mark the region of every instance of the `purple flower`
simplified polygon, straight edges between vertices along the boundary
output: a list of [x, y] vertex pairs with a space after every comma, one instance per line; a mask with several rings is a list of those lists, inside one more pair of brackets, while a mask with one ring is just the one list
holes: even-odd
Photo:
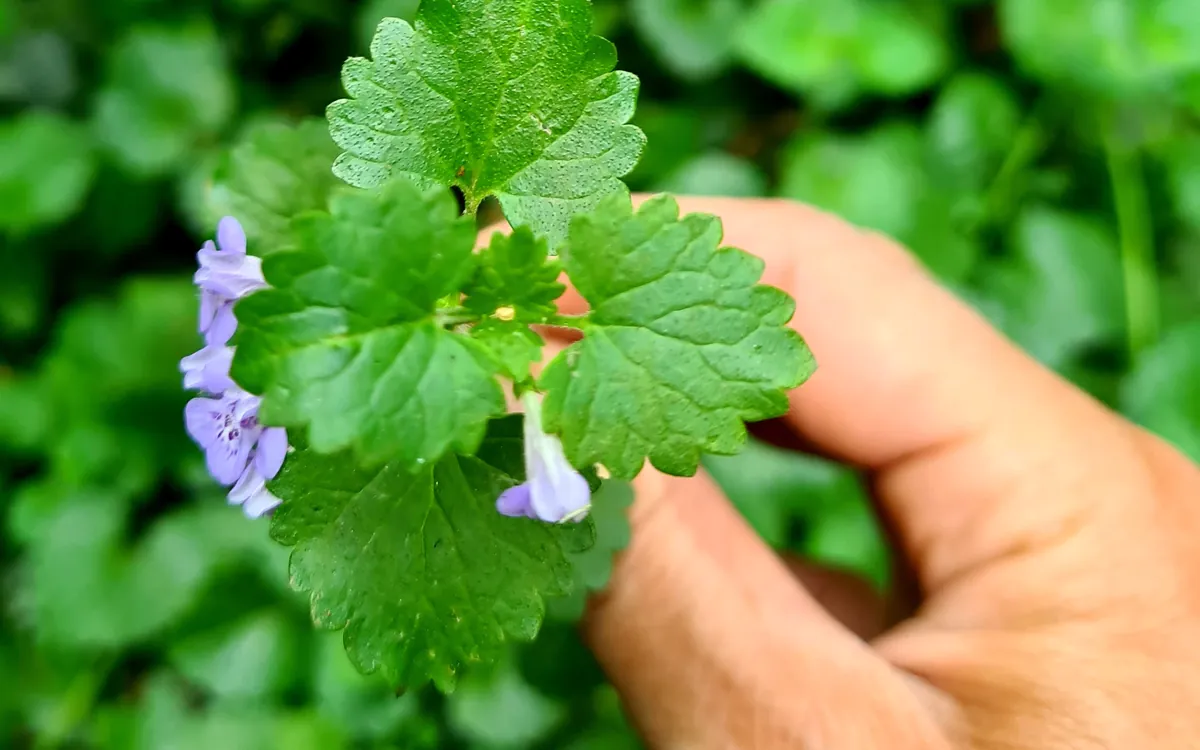
[[194, 276], [194, 282], [201, 290], [199, 330], [204, 333], [209, 344], [225, 344], [236, 328], [236, 320], [233, 316], [232, 303], [252, 292], [266, 286], [261, 267], [261, 259], [247, 254], [245, 233], [239, 222], [230, 215], [221, 219], [218, 225], [216, 243], [208, 240], [197, 254], [199, 267]]
[[206, 452], [206, 462], [210, 474], [221, 484], [232, 485], [241, 477], [249, 462], [252, 450], [262, 430], [257, 421], [258, 398], [234, 391], [227, 391], [220, 399], [196, 398], [189, 401], [185, 408], [185, 425], [190, 436]]
[[205, 348], [179, 361], [186, 388], [199, 390], [215, 396], [195, 398], [185, 407], [185, 422], [188, 433], [205, 452], [208, 471], [221, 485], [234, 485], [228, 494], [229, 503], [241, 504], [247, 517], [256, 518], [278, 506], [280, 500], [266, 488], [266, 481], [275, 477], [281, 468], [289, 448], [285, 428], [260, 426], [257, 414], [261, 399], [242, 390], [229, 376], [235, 348], [227, 345], [238, 327], [232, 304], [255, 290], [266, 287], [260, 259], [246, 254], [246, 237], [240, 224], [232, 217], [225, 217], [218, 224], [216, 243], [208, 240], [197, 255], [200, 267], [193, 279], [201, 291], [199, 329], [205, 336]]
[[541, 426], [539, 398], [530, 392], [521, 397], [525, 408], [524, 431], [524, 450], [527, 481], [503, 492], [496, 501], [497, 511], [506, 516], [537, 518], [543, 521], [557, 523], [569, 520], [580, 521], [586, 516], [590, 508], [590, 489], [586, 480], [566, 459], [561, 443], [557, 437], [545, 433]]
[[221, 345], [209, 345], [179, 361], [179, 367], [184, 376], [183, 381], [184, 388], [197, 390], [214, 394], [220, 394], [237, 387], [230, 377], [229, 372], [234, 351], [232, 347]]

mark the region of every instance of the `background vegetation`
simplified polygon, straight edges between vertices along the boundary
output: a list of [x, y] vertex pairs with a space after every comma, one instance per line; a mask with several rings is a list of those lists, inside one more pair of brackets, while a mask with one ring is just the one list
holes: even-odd
[[[542, 638], [447, 699], [427, 691], [397, 697], [351, 668], [335, 635], [313, 632], [303, 603], [286, 588], [285, 552], [223, 501], [183, 431], [177, 359], [195, 348], [194, 251], [212, 229], [215, 207], [206, 187], [240, 138], [266, 120], [317, 115], [340, 94], [337, 72], [344, 57], [361, 53], [381, 16], [412, 17], [415, 0], [0, 0], [0, 519], [0, 588], [0, 746], [23, 748], [526, 748], [635, 748], [614, 695], [564, 618], [548, 622]], [[1200, 2], [1187, 0], [603, 0], [596, 2], [597, 31], [617, 41], [623, 68], [642, 76], [640, 123], [651, 143], [631, 182], [636, 189], [749, 196], [779, 195], [813, 203], [898, 238], [1035, 356], [1200, 459]], [[842, 563], [884, 582], [888, 558], [853, 474], [756, 444], [745, 455], [707, 462], [747, 517], [770, 543]]]

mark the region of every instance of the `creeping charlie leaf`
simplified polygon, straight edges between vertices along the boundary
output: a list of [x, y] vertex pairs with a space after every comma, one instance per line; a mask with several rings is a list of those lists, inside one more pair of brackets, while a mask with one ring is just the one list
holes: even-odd
[[330, 213], [312, 212], [296, 218], [291, 229], [298, 249], [275, 253], [264, 259], [263, 270], [270, 288], [254, 293], [237, 304], [238, 330], [232, 376], [241, 386], [264, 397], [259, 416], [267, 424], [297, 427], [307, 424], [310, 447], [327, 454], [352, 446], [363, 464], [391, 463], [411, 467], [435, 461], [452, 447], [471, 454], [483, 435], [488, 418], [505, 410], [493, 360], [474, 339], [448, 332], [438, 314], [439, 300], [457, 292], [472, 271], [475, 230], [470, 218], [460, 217], [448, 189], [420, 188], [404, 177], [376, 191], [338, 193], [330, 200]]
[[463, 667], [491, 663], [505, 653], [508, 640], [533, 640], [545, 613], [544, 598], [569, 594], [574, 584], [569, 555], [577, 554], [594, 544], [594, 528], [590, 521], [557, 525], [501, 516], [494, 506], [499, 493], [521, 481], [520, 416], [496, 420], [477, 457], [449, 455], [415, 473], [394, 462], [366, 471], [348, 454], [324, 455], [303, 449], [292, 454], [270, 489], [284, 500], [272, 520], [272, 537], [294, 548], [290, 567], [293, 586], [310, 594], [313, 622], [329, 629], [345, 628], [344, 643], [352, 662], [364, 673], [379, 671], [397, 687], [415, 687], [431, 679], [443, 692], [452, 690]]
[[[481, 251], [475, 274], [465, 289], [466, 297], [463, 304], [468, 310], [481, 316], [496, 315], [502, 319], [513, 319], [532, 323], [543, 322], [556, 311], [554, 301], [565, 291], [565, 286], [557, 281], [560, 270], [557, 263], [548, 259], [545, 241], [535, 237], [527, 228], [517, 227], [510, 236], [498, 232], [493, 235], [489, 245]], [[498, 314], [501, 308], [512, 308], [504, 314]]]
[[801, 337], [787, 326], [795, 305], [784, 291], [757, 283], [763, 271], [763, 261], [740, 250], [719, 247], [723, 227], [715, 216], [693, 214], [680, 218], [678, 204], [669, 196], [654, 197], [634, 213], [628, 198], [615, 196], [573, 222], [563, 262], [574, 285], [592, 308], [583, 326], [585, 337], [555, 358], [542, 375], [545, 429], [560, 434], [566, 453], [576, 467], [600, 463], [619, 479], [633, 479], [647, 457], [656, 468], [673, 475], [693, 475], [703, 452], [734, 454], [746, 440], [745, 422], [782, 415], [787, 409], [786, 390], [802, 384], [815, 369], [814, 359]]
[[412, 25], [399, 19], [384, 18], [371, 45], [372, 59], [350, 58], [344, 66], [341, 80], [350, 98], [332, 103], [327, 111], [333, 138], [344, 150], [333, 168], [338, 176], [359, 188], [377, 186], [396, 173], [407, 173], [462, 190], [470, 214], [486, 196], [495, 196], [512, 226], [526, 225], [548, 239], [552, 250], [565, 238], [571, 215], [594, 207], [606, 194], [628, 192], [620, 179], [634, 167], [646, 141], [642, 132], [628, 123], [634, 112], [639, 84], [635, 75], [613, 70], [617, 55], [611, 42], [592, 34], [592, 16], [589, 0], [516, 0], [500, 3], [484, 0], [424, 0]]
[[215, 226], [220, 218], [227, 215], [236, 216], [245, 230], [255, 254], [265, 255], [287, 246], [289, 242], [289, 222], [292, 217], [305, 211], [325, 209], [331, 191], [340, 183], [332, 173], [332, 164], [339, 150], [330, 138], [326, 124], [321, 119], [312, 118], [293, 124], [273, 119], [257, 122], [248, 127], [239, 140], [222, 159], [207, 190], [205, 210], [209, 224]]

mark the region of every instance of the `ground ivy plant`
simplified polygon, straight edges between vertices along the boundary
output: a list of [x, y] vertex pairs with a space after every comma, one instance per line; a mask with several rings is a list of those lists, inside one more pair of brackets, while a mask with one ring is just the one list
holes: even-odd
[[[205, 451], [209, 471], [251, 518], [271, 514], [271, 536], [291, 549], [290, 582], [309, 596], [315, 624], [344, 631], [344, 646], [361, 672], [383, 672], [399, 689], [431, 682], [450, 691], [463, 669], [497, 660], [509, 639], [534, 639], [548, 608], [576, 617], [585, 591], [604, 586], [613, 552], [628, 538], [626, 483], [648, 462], [667, 474], [692, 475], [704, 453], [735, 454], [747, 439], [745, 423], [785, 412], [787, 392], [809, 377], [815, 364], [801, 337], [788, 326], [795, 304], [784, 292], [759, 283], [763, 262], [740, 250], [723, 247], [721, 222], [711, 215], [682, 215], [674, 198], [659, 195], [635, 207], [621, 178], [635, 166], [646, 139], [632, 125], [638, 79], [616, 70], [614, 45], [594, 34], [587, 0], [424, 0], [413, 24], [390, 18], [379, 24], [369, 59], [351, 58], [341, 72], [348, 97], [328, 106], [328, 130], [314, 124], [254, 126], [211, 185], [218, 230], [198, 253], [202, 349], [180, 362], [185, 387], [199, 392], [185, 410], [188, 433]], [[512, 229], [479, 240], [477, 211], [493, 197]], [[581, 331], [578, 339], [540, 368], [547, 327]], [[589, 305], [587, 314], [563, 315], [556, 304], [569, 281]]]

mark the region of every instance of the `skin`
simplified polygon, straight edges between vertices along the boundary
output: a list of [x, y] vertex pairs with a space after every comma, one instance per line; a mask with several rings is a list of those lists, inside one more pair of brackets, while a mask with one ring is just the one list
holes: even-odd
[[[927, 275], [906, 251], [889, 241], [798, 204], [770, 200], [682, 199], [682, 211], [716, 213], [725, 223], [725, 244], [751, 251], [767, 262], [763, 281], [786, 290], [798, 300], [793, 325], [806, 337], [820, 370], [791, 396], [789, 414], [771, 425], [770, 439], [822, 453], [864, 470], [912, 584], [885, 604], [858, 580], [799, 560], [783, 560], [762, 544], [707, 476], [670, 478], [647, 467], [638, 478], [632, 544], [620, 557], [609, 589], [591, 603], [584, 627], [586, 637], [649, 746], [666, 750], [808, 748], [1055, 750], [1196, 747], [1200, 724], [1200, 470], [1168, 445], [1113, 413], [1026, 356]], [[585, 303], [568, 293], [563, 310], [580, 313]]]

